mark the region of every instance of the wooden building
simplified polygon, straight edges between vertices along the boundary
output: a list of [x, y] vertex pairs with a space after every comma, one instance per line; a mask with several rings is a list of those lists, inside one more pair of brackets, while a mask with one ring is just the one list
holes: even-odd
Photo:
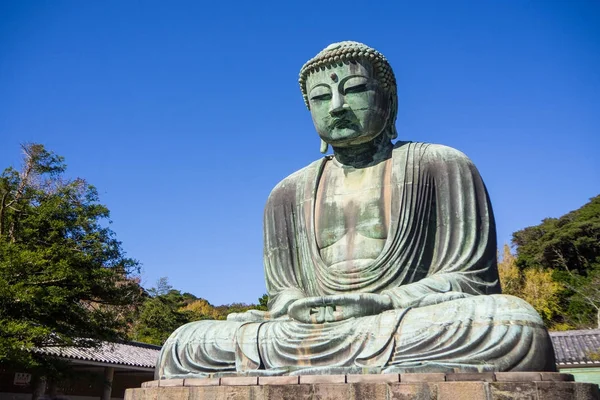
[[36, 379], [27, 371], [2, 370], [0, 366], [0, 400], [31, 400], [32, 398], [82, 400], [116, 400], [123, 399], [126, 388], [140, 387], [142, 382], [154, 380], [154, 368], [160, 350], [160, 346], [128, 342], [130, 343], [104, 343], [96, 348], [64, 347], [66, 348], [50, 347], [37, 350], [37, 352], [65, 360], [72, 366], [72, 371], [67, 378], [59, 382], [47, 382], [43, 379]]

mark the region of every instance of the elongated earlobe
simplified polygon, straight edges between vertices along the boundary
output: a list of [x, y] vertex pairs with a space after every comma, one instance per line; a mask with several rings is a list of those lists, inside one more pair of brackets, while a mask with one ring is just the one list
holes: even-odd
[[328, 151], [328, 144], [322, 139], [321, 140], [320, 151], [323, 155], [324, 154]]
[[387, 124], [388, 126], [387, 133], [390, 139], [393, 140], [397, 138], [398, 136], [397, 130], [395, 125], [396, 119], [396, 112], [393, 111], [398, 109], [397, 108], [397, 99], [394, 95], [390, 96], [390, 105], [391, 115], [388, 116]]

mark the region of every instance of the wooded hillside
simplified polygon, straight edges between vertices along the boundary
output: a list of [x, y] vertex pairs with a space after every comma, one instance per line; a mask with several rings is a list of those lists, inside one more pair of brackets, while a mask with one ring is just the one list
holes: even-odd
[[562, 330], [600, 327], [600, 194], [580, 208], [557, 218], [546, 218], [538, 225], [525, 228], [514, 233], [512, 243], [515, 247], [516, 255], [511, 254], [509, 247], [504, 247], [503, 258], [499, 265], [502, 286], [505, 293], [521, 297], [530, 302], [544, 318], [550, 329]]

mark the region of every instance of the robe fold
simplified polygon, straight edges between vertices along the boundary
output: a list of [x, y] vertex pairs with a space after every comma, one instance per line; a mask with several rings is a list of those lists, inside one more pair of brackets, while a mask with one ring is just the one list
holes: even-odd
[[276, 310], [298, 298], [347, 293], [385, 293], [393, 297], [396, 308], [407, 308], [418, 304], [427, 295], [450, 292], [457, 292], [474, 295], [500, 293], [496, 262], [496, 241], [495, 226], [490, 203], [485, 187], [474, 165], [463, 153], [445, 146], [417, 143], [403, 143], [393, 150], [391, 181], [391, 216], [387, 241], [379, 257], [371, 264], [361, 270], [345, 271], [333, 270], [323, 263], [317, 246], [314, 222], [315, 197], [326, 159], [319, 160], [282, 181], [271, 193], [265, 209], [264, 230], [265, 251], [264, 262], [270, 310]]
[[[472, 162], [462, 152], [440, 145], [406, 142], [397, 144], [392, 152], [391, 193], [391, 211], [388, 235], [382, 251], [371, 264], [344, 271], [330, 268], [321, 259], [315, 233], [315, 198], [329, 157], [316, 161], [286, 178], [275, 187], [268, 199], [264, 216], [264, 264], [270, 315], [275, 318], [259, 322], [225, 321], [202, 321], [186, 325], [172, 335], [164, 345], [157, 367], [157, 377], [201, 376], [217, 372], [230, 371], [280, 374], [291, 373], [330, 373], [338, 368], [345, 372], [372, 370], [376, 372], [462, 370], [466, 371], [555, 370], [552, 346], [542, 321], [533, 308], [520, 299], [501, 295], [496, 262], [496, 232], [490, 201], [481, 177]], [[297, 299], [350, 293], [372, 293], [390, 295], [395, 309], [379, 314], [323, 324], [306, 324], [287, 318], [284, 310]]]

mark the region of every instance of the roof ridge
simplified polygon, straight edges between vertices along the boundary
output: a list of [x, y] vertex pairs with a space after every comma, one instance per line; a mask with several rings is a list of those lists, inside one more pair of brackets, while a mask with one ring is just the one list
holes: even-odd
[[[162, 346], [142, 342], [132, 341], [124, 341], [120, 342], [114, 342], [117, 343], [124, 344], [133, 346], [137, 347], [153, 349], [157, 350], [161, 350]], [[107, 342], [110, 343], [112, 342]]]

